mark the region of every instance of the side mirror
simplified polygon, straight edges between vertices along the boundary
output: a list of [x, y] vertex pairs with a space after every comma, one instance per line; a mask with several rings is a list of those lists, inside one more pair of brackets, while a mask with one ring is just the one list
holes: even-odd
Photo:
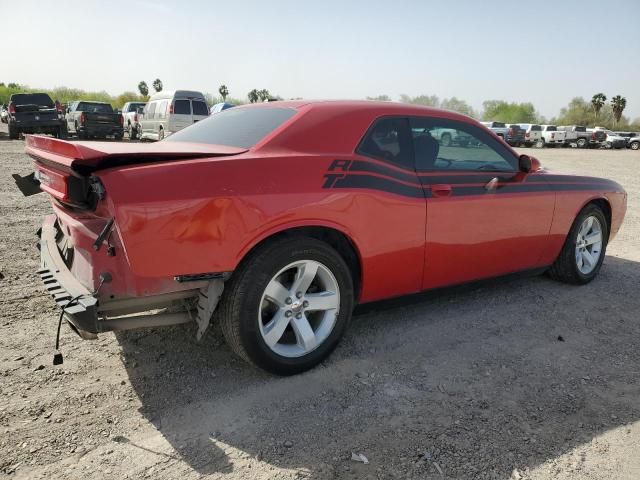
[[541, 167], [539, 160], [534, 157], [524, 154], [519, 156], [519, 171], [527, 173], [539, 171]]

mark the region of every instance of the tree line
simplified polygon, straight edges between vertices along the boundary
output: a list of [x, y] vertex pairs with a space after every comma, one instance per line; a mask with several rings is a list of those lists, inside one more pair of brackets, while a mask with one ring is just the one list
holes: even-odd
[[[566, 106], [561, 108], [557, 116], [547, 119], [539, 113], [531, 102], [509, 102], [502, 100], [487, 100], [483, 102], [481, 111], [477, 111], [466, 101], [457, 97], [445, 98], [424, 94], [413, 97], [405, 94], [399, 95], [398, 102], [448, 109], [482, 120], [500, 121], [506, 123], [547, 123], [561, 125], [584, 125], [589, 127], [600, 126], [622, 130], [640, 131], [640, 117], [632, 121], [623, 115], [627, 102], [625, 97], [617, 94], [610, 99], [603, 93], [595, 93], [590, 100], [575, 96]], [[105, 91], [92, 91], [63, 87], [45, 90], [32, 88], [12, 82], [7, 84], [0, 82], [0, 104], [7, 104], [12, 94], [28, 91], [44, 91], [63, 105], [76, 100], [92, 100], [110, 103], [116, 108], [120, 108], [127, 102], [148, 100], [150, 92], [147, 82], [143, 80], [138, 83], [138, 92], [128, 91], [118, 95], [111, 95]], [[282, 100], [279, 96], [271, 94], [268, 89], [253, 89], [243, 98], [230, 97], [230, 91], [226, 84], [218, 86], [217, 95], [205, 92], [205, 98], [210, 106], [216, 103], [225, 102], [236, 104], [253, 103], [271, 100]], [[163, 90], [163, 82], [157, 78], [150, 84], [154, 91], [159, 92]], [[387, 94], [374, 97], [365, 97], [369, 100], [393, 101]]]

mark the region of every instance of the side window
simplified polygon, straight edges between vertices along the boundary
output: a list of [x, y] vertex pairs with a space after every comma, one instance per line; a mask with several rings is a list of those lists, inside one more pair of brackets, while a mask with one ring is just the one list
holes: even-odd
[[155, 118], [160, 119], [164, 118], [166, 117], [167, 105], [167, 100], [165, 100], [159, 103], [155, 114]]
[[153, 119], [154, 117], [155, 110], [157, 103], [155, 102], [150, 102], [152, 103], [148, 104], [148, 109], [145, 115], [146, 118], [149, 119]]
[[421, 170], [470, 171], [476, 170], [497, 171], [506, 171], [511, 172], [516, 170], [517, 160], [513, 154], [495, 138], [473, 125], [445, 119], [431, 118], [412, 118], [410, 122], [413, 141], [416, 169]]
[[378, 119], [369, 129], [360, 143], [357, 149], [357, 153], [396, 164], [413, 169], [413, 161], [411, 137], [407, 118], [390, 117]]
[[191, 102], [188, 100], [175, 100], [174, 105], [174, 114], [182, 114], [191, 115]]
[[209, 113], [207, 105], [205, 102], [201, 101], [194, 100], [193, 102], [192, 100], [192, 105], [193, 115], [204, 116], [210, 115], [209, 114]]

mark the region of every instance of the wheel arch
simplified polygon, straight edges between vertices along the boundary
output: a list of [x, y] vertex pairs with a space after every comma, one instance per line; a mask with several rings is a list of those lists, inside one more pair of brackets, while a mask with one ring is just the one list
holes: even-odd
[[607, 232], [609, 236], [611, 235], [612, 219], [612, 209], [611, 205], [609, 201], [606, 197], [602, 196], [603, 197], [596, 197], [592, 198], [585, 202], [575, 215], [574, 218], [585, 208], [590, 205], [595, 205], [599, 207], [603, 212], [607, 221]]
[[264, 233], [240, 251], [238, 265], [248, 260], [257, 249], [268, 243], [295, 236], [300, 236], [318, 239], [328, 244], [338, 252], [349, 268], [354, 284], [355, 301], [360, 298], [362, 283], [362, 259], [359, 248], [351, 236], [340, 227], [329, 224], [315, 223], [313, 224], [284, 226]]

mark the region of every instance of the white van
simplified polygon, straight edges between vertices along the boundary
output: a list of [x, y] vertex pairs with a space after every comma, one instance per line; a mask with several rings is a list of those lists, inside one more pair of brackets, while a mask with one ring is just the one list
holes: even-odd
[[204, 96], [201, 92], [182, 90], [162, 91], [151, 96], [144, 109], [140, 122], [141, 140], [161, 140], [165, 137], [209, 116], [209, 110]]

